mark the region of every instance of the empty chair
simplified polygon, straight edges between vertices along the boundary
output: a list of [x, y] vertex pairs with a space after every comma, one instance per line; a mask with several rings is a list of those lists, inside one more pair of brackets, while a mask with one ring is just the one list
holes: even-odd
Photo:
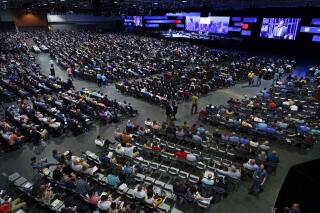
[[177, 176], [179, 171], [179, 169], [172, 167], [171, 166], [168, 170], [168, 173], [173, 176]]
[[198, 162], [196, 168], [200, 170], [200, 171], [204, 171], [206, 167], [206, 165], [204, 163], [200, 162]]
[[157, 180], [154, 182], [155, 185], [159, 187], [164, 188], [165, 184], [164, 182]]
[[22, 176], [18, 173], [16, 172], [14, 173], [9, 176], [8, 175], [8, 180], [11, 182], [13, 182]]
[[27, 179], [23, 177], [20, 177], [14, 181], [14, 185], [18, 187], [20, 187], [27, 182]]
[[170, 167], [164, 165], [160, 165], [159, 167], [159, 171], [165, 174], [168, 172], [168, 168]]
[[134, 178], [137, 182], [141, 182], [145, 179], [145, 175], [141, 174], [142, 173], [137, 173]]
[[200, 178], [198, 176], [192, 175], [190, 173], [189, 178], [188, 180], [190, 180], [188, 181], [195, 184], [198, 183]]
[[210, 207], [211, 202], [213, 198], [211, 196], [211, 199], [205, 201], [201, 200], [199, 200], [197, 201], [197, 205], [202, 208], [207, 209]]
[[154, 184], [155, 180], [154, 178], [148, 176], [148, 178], [147, 176], [144, 180], [145, 184], [150, 185]]
[[135, 199], [134, 198], [134, 190], [130, 189], [126, 192], [125, 196], [127, 196], [125, 197], [131, 200]]
[[189, 173], [183, 171], [179, 171], [179, 175], [178, 173], [179, 178], [183, 179], [184, 180], [188, 178], [189, 177]]
[[121, 184], [116, 190], [116, 192], [120, 194], [121, 195], [125, 194], [129, 189], [126, 184]]
[[159, 164], [151, 162], [150, 164], [150, 168], [153, 170], [158, 170], [159, 166]]
[[163, 213], [169, 213], [171, 208], [168, 204], [164, 203], [160, 204], [157, 208], [158, 212]]

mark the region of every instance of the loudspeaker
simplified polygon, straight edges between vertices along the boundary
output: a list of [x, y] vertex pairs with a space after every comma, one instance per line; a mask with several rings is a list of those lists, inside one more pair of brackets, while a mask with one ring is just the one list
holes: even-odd
[[284, 207], [290, 207], [294, 203], [298, 203], [301, 205], [301, 209], [303, 213], [311, 213], [320, 212], [319, 203], [319, 199], [318, 194], [320, 191], [320, 178], [319, 173], [320, 163], [320, 159], [296, 165], [291, 168], [288, 173], [279, 193], [274, 207], [278, 209], [277, 213], [278, 212], [283, 212]]

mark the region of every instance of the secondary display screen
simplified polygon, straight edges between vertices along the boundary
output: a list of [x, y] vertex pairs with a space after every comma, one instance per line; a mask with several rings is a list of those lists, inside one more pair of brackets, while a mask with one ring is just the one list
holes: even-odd
[[188, 31], [199, 31], [200, 23], [200, 17], [198, 16], [187, 16], [186, 19], [185, 30]]
[[262, 38], [276, 39], [289, 40], [295, 40], [298, 31], [298, 27], [301, 19], [299, 18], [263, 18], [260, 34], [261, 39]]
[[184, 28], [188, 31], [203, 32], [207, 32], [217, 34], [227, 34], [228, 32], [230, 17], [221, 17], [217, 16], [209, 17], [195, 17], [187, 16], [186, 19], [186, 28]]
[[133, 16], [133, 20], [134, 26], [137, 26], [142, 27], [143, 25], [143, 21], [142, 16]]

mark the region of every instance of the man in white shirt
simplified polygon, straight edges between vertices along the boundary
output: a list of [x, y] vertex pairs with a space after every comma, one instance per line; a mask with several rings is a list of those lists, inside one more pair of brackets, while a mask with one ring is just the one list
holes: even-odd
[[133, 196], [137, 199], [142, 199], [146, 198], [146, 193], [142, 186], [143, 185], [140, 185], [135, 189], [134, 190]]
[[100, 211], [101, 210], [105, 211], [108, 210], [110, 208], [111, 202], [106, 195], [102, 195], [100, 199], [100, 200], [97, 205]]
[[291, 105], [290, 108], [291, 111], [298, 111], [298, 106], [296, 105]]
[[115, 150], [116, 153], [119, 154], [124, 154], [124, 149], [121, 144], [118, 144]]
[[100, 136], [97, 136], [97, 137], [94, 142], [95, 142], [96, 145], [100, 147], [103, 147], [104, 146], [104, 142], [106, 141], [102, 140]]

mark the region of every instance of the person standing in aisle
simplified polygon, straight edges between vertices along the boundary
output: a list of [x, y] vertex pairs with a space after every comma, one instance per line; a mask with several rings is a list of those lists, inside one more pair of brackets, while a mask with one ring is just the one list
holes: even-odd
[[73, 80], [73, 72], [71, 66], [68, 66], [67, 71], [67, 72], [69, 79]]
[[198, 99], [199, 99], [197, 95], [196, 97], [195, 93], [191, 98], [192, 104], [191, 110], [191, 114], [196, 114], [197, 113], [198, 105]]
[[50, 66], [50, 74], [53, 76], [55, 76], [55, 71], [54, 66], [52, 63]]
[[252, 71], [251, 70], [248, 74], [249, 83], [249, 87], [252, 86], [253, 86], [253, 80], [255, 76], [254, 72]]
[[102, 85], [106, 85], [107, 87], [107, 77], [105, 73], [103, 73], [101, 77], [102, 79]]
[[261, 85], [261, 81], [263, 77], [263, 71], [259, 71], [257, 80], [256, 85], [259, 86]]
[[176, 120], [176, 116], [178, 108], [177, 103], [174, 101], [172, 101], [173, 116], [173, 119]]
[[97, 72], [96, 77], [97, 79], [98, 87], [101, 87], [102, 83], [102, 77], [100, 72]]

